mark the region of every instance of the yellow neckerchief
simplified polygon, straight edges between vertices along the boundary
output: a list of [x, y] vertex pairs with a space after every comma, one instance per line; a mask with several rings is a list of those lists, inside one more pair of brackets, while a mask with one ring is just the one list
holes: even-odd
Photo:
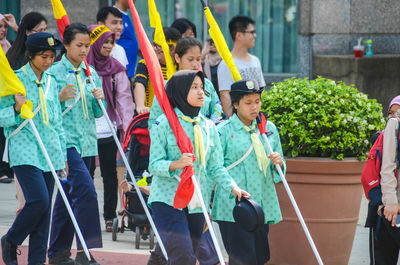
[[265, 152], [264, 147], [257, 134], [255, 131], [256, 126], [254, 123], [250, 129], [247, 125], [243, 127], [247, 132], [251, 133], [251, 138], [254, 151], [256, 155], [259, 168], [264, 174], [265, 177], [266, 175], [267, 170], [269, 162], [269, 161]]
[[45, 98], [43, 89], [42, 84], [43, 86], [43, 81], [40, 81], [36, 79], [35, 82], [37, 84], [39, 91], [39, 95], [41, 110], [43, 123], [48, 126], [49, 126], [48, 114], [47, 109], [46, 99]]
[[83, 69], [80, 67], [76, 68], [72, 68], [72, 69], [75, 73], [76, 77], [80, 92], [82, 104], [82, 108], [84, 116], [84, 119], [89, 119], [88, 109], [87, 104], [85, 93], [85, 89], [84, 87], [79, 73]]
[[202, 135], [200, 126], [198, 125], [200, 121], [200, 117], [195, 118], [197, 119], [192, 119], [186, 116], [182, 115], [180, 116], [184, 121], [192, 123], [194, 127], [194, 136], [195, 148], [195, 152], [197, 157], [200, 157], [201, 163], [205, 169], [205, 159], [204, 148], [203, 137]]

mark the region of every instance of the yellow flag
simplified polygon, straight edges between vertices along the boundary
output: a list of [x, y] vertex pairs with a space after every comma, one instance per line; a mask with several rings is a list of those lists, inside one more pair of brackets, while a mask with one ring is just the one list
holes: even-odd
[[224, 37], [221, 31], [210, 10], [209, 7], [204, 7], [204, 11], [209, 25], [210, 26], [209, 33], [214, 42], [218, 52], [230, 70], [232, 77], [235, 83], [236, 82], [242, 80], [242, 78], [235, 64], [231, 53], [228, 47]]
[[[0, 97], [11, 95], [15, 95], [19, 93], [26, 95], [26, 91], [22, 83], [19, 79], [15, 74], [10, 65], [5, 55], [3, 50], [0, 45]], [[21, 107], [21, 117], [24, 119], [28, 118], [32, 119], [33, 117], [32, 109], [33, 103], [28, 101]]]
[[171, 57], [170, 53], [169, 46], [166, 41], [164, 33], [160, 16], [157, 10], [156, 5], [154, 0], [148, 0], [149, 11], [150, 25], [153, 28], [155, 28], [154, 41], [157, 44], [161, 46], [165, 57], [167, 70], [167, 74], [168, 80], [176, 71], [176, 67]]
[[54, 16], [56, 20], [61, 19], [65, 16], [67, 15], [67, 14], [60, 0], [51, 0], [51, 3], [53, 8]]

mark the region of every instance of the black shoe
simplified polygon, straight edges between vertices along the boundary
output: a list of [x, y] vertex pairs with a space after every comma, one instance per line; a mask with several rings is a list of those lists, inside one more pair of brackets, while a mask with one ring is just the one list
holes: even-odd
[[166, 265], [167, 263], [167, 261], [163, 255], [158, 253], [154, 251], [150, 251], [151, 254], [149, 259], [147, 265]]
[[85, 253], [83, 252], [78, 252], [76, 256], [75, 261], [77, 265], [100, 265], [93, 257], [90, 253], [91, 260], [89, 261], [87, 258]]
[[76, 264], [74, 260], [70, 258], [71, 252], [70, 254], [70, 250], [66, 250], [61, 252], [60, 252], [50, 257], [49, 258], [49, 264], [52, 265], [74, 265]]
[[14, 245], [7, 240], [6, 235], [4, 235], [1, 239], [2, 258], [5, 264], [6, 265], [18, 265], [17, 258], [17, 246]]
[[105, 223], [105, 229], [106, 227], [105, 231], [108, 232], [112, 232], [113, 226], [113, 220], [106, 220]]

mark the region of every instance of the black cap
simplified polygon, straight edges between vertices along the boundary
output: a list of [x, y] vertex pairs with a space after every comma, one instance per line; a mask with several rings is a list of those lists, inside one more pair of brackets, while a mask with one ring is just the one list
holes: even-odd
[[234, 95], [243, 94], [260, 93], [262, 92], [262, 88], [261, 90], [258, 83], [256, 80], [241, 80], [236, 82], [231, 85], [231, 89], [230, 94], [236, 94]]
[[264, 213], [260, 205], [253, 200], [242, 197], [240, 201], [236, 200], [236, 205], [233, 210], [233, 216], [236, 223], [246, 231], [250, 232], [254, 232], [259, 230], [263, 228], [264, 224]]
[[63, 45], [59, 40], [55, 39], [53, 35], [51, 33], [45, 32], [37, 32], [39, 33], [34, 33], [28, 36], [26, 42], [25, 42], [27, 50], [35, 52], [38, 51], [52, 50], [56, 50], [60, 49], [64, 46]]

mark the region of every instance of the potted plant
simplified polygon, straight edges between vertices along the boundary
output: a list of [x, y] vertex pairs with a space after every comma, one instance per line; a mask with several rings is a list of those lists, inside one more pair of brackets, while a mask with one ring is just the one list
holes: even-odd
[[[374, 99], [370, 99], [353, 86], [348, 86], [343, 83], [319, 77], [315, 80], [291, 78], [279, 83], [274, 83], [272, 88], [262, 94], [262, 111], [268, 113], [268, 119], [276, 125], [280, 132], [283, 151], [287, 162], [287, 170], [286, 177], [312, 236], [325, 264], [336, 265], [348, 264], [359, 214], [362, 191], [360, 178], [365, 159], [371, 146], [370, 139], [375, 132], [384, 128], [384, 121], [381, 105]], [[297, 217], [282, 185], [277, 185], [277, 191], [284, 221], [271, 227], [270, 237], [271, 257], [271, 264], [317, 264], [316, 260], [299, 223]]]

